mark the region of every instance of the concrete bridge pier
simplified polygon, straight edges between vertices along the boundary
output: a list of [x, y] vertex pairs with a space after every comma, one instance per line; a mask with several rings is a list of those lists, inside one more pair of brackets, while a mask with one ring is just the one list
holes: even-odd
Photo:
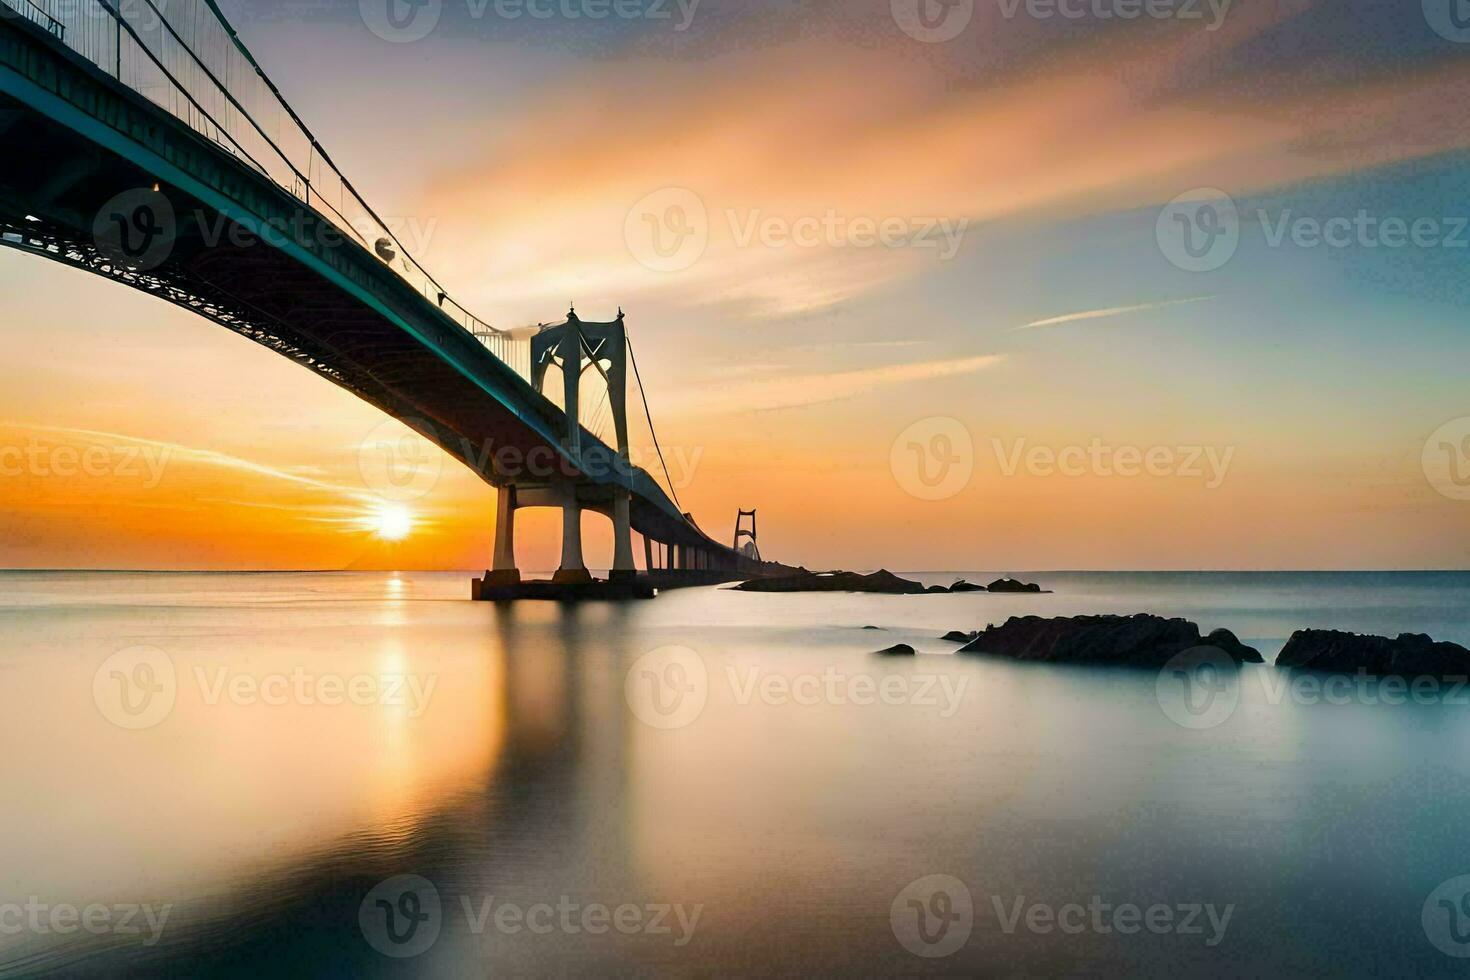
[[613, 506], [614, 544], [614, 561], [610, 576], [611, 581], [631, 581], [637, 578], [637, 571], [633, 554], [630, 512], [631, 506], [630, 493], [626, 490], [620, 489], [615, 492]]
[[575, 485], [568, 484], [564, 490], [564, 498], [561, 505], [563, 517], [562, 552], [560, 567], [552, 579], [555, 584], [583, 584], [592, 582], [592, 577], [583, 560], [581, 529], [581, 505], [578, 499]]
[[485, 580], [489, 587], [504, 587], [518, 585], [522, 580], [515, 561], [514, 546], [514, 524], [517, 505], [517, 492], [514, 486], [497, 487], [497, 516], [493, 568]]

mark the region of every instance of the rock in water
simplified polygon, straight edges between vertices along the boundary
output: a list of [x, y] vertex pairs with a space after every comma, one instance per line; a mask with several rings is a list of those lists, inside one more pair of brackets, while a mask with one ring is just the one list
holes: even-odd
[[1206, 637], [1202, 645], [1216, 648], [1224, 652], [1233, 660], [1238, 663], [1264, 663], [1264, 659], [1257, 650], [1243, 644], [1230, 630], [1221, 628], [1213, 631]]
[[915, 656], [916, 652], [914, 648], [906, 644], [899, 644], [876, 653], [877, 656], [887, 656], [891, 657], [904, 656]]
[[987, 591], [986, 587], [969, 583], [963, 579], [959, 579], [949, 587], [949, 591], [953, 593], [959, 593], [982, 592]]
[[999, 593], [1039, 593], [1043, 591], [1039, 585], [1021, 582], [1014, 579], [1004, 578], [995, 581], [988, 586], [988, 591]]
[[1396, 640], [1386, 637], [1325, 630], [1300, 630], [1292, 636], [1277, 658], [1278, 667], [1338, 673], [1364, 673], [1375, 676], [1464, 678], [1470, 675], [1470, 650], [1451, 642], [1437, 642], [1424, 634], [1402, 634]]
[[[1185, 650], [1208, 645], [1218, 646], [1233, 662], [1263, 663], [1260, 653], [1239, 643], [1227, 630], [1211, 635], [1223, 642], [1212, 644], [1202, 638], [1198, 626], [1190, 621], [1141, 614], [1133, 616], [1013, 617], [1000, 627], [991, 626], [959, 652], [1006, 656], [1021, 660], [1045, 662], [1135, 666], [1160, 668]], [[1234, 643], [1223, 644], [1226, 637]]]
[[951, 631], [940, 638], [945, 641], [961, 643], [966, 644], [972, 641], [979, 635], [978, 631], [965, 632], [957, 631]]
[[884, 569], [868, 575], [851, 572], [803, 573], [789, 576], [754, 579], [737, 586], [737, 590], [751, 592], [855, 592], [893, 594], [923, 594], [926, 590], [921, 583], [900, 578]]

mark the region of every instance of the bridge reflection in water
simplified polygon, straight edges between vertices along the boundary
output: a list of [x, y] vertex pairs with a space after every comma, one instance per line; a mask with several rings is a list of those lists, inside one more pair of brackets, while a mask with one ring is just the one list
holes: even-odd
[[[145, 1], [122, 8], [112, 0], [0, 0], [0, 244], [103, 276], [186, 308], [299, 363], [412, 427], [499, 490], [494, 564], [483, 583], [486, 598], [518, 594], [513, 535], [517, 509], [549, 505], [563, 511], [563, 546], [557, 586], [584, 591], [592, 582], [582, 556], [580, 519], [583, 509], [608, 515], [614, 526], [613, 586], [669, 586], [771, 573], [785, 568], [708, 537], [651, 474], [630, 460], [627, 407], [630, 365], [637, 385], [636, 365], [622, 313], [609, 322], [584, 322], [575, 315], [524, 337], [495, 328], [471, 315], [422, 267], [346, 178], [245, 47], [212, 0]], [[580, 386], [589, 371], [605, 380], [609, 410], [590, 429], [582, 420]], [[541, 390], [553, 364], [563, 377], [560, 406]], [[638, 576], [632, 533], [642, 535], [645, 574]]]

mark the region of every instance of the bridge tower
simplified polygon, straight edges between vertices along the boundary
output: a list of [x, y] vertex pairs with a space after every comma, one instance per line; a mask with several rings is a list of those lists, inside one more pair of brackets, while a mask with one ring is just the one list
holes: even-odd
[[[605, 465], [610, 461], [584, 459], [578, 395], [582, 376], [590, 368], [601, 374], [607, 384], [617, 446], [617, 473], [632, 473], [626, 405], [627, 373], [627, 335], [622, 310], [614, 321], [603, 323], [581, 321], [573, 308], [564, 324], [544, 328], [531, 339], [532, 382], [537, 391], [543, 390], [548, 368], [555, 363], [562, 372], [566, 428], [562, 442], [572, 460], [582, 467]], [[578, 583], [592, 580], [583, 560], [581, 532], [581, 504], [576, 483], [568, 483], [560, 488], [563, 526], [561, 563], [554, 580], [559, 583]], [[616, 581], [636, 578], [631, 536], [630, 491], [623, 485], [613, 489], [614, 561], [610, 579]], [[516, 503], [513, 495], [509, 506], [513, 510]], [[502, 555], [497, 544], [497, 563]]]
[[[756, 561], [761, 561], [757, 538], [757, 510], [746, 511], [740, 510], [738, 514], [732, 549]], [[741, 544], [742, 539], [748, 539], [749, 543], [748, 548], [742, 551]], [[743, 529], [744, 521], [748, 516], [750, 524], [749, 530]]]

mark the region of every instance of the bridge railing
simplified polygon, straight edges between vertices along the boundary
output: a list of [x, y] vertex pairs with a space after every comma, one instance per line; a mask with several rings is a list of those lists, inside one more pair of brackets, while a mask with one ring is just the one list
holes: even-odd
[[212, 0], [0, 0], [0, 14], [8, 8], [44, 27], [68, 47], [264, 175], [374, 254], [425, 298], [523, 376], [529, 377], [529, 344], [483, 322], [454, 300], [402, 245], [390, 219], [381, 218], [353, 187], [247, 50]]
[[13, 0], [12, 5], [18, 13], [41, 26], [57, 37], [64, 39], [65, 28], [61, 21], [51, 16], [47, 11], [32, 0]]

